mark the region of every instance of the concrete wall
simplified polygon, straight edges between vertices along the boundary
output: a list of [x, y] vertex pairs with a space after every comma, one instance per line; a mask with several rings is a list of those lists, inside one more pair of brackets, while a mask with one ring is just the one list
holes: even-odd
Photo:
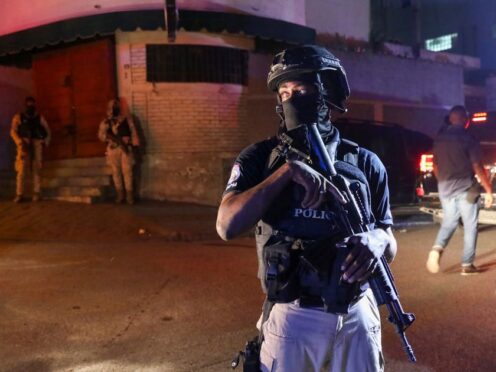
[[15, 156], [15, 149], [14, 144], [9, 135], [11, 120], [14, 114], [20, 111], [23, 107], [25, 97], [33, 94], [33, 88], [31, 71], [22, 69], [0, 66], [0, 170], [13, 170], [13, 164]]
[[[48, 0], [1, 0], [0, 5], [0, 14], [2, 14], [2, 21], [0, 25], [0, 35], [6, 34], [66, 19], [111, 12], [144, 9], [164, 9], [164, 0], [108, 0], [86, 1]], [[263, 0], [177, 0], [178, 9], [188, 9], [234, 13], [241, 13], [277, 19], [300, 24], [305, 24], [305, 0], [273, 0], [269, 1]]]
[[490, 77], [486, 79], [486, 90], [487, 94], [486, 101], [486, 110], [491, 111], [495, 111], [496, 109], [496, 77]]
[[[164, 83], [153, 84], [146, 81], [146, 44], [159, 43], [167, 43], [165, 32], [117, 32], [116, 39], [119, 95], [128, 100], [132, 111], [140, 122], [145, 139], [145, 155], [143, 159], [141, 182], [139, 191], [142, 197], [162, 200], [190, 201], [213, 205], [218, 203], [226, 182], [232, 162], [242, 148], [248, 144], [246, 133], [247, 121], [247, 87], [230, 84]], [[247, 38], [213, 34], [179, 32], [175, 44], [200, 44], [232, 47], [253, 50], [253, 41]]]
[[369, 39], [370, 23], [370, 0], [307, 0], [305, 5], [306, 19], [306, 25], [310, 27], [315, 28], [318, 34], [333, 34], [337, 33], [348, 37], [366, 41]]
[[464, 95], [463, 70], [461, 66], [426, 61], [401, 58], [377, 54], [363, 53], [348, 53], [337, 51], [335, 53], [341, 61], [348, 76], [353, 97], [361, 96], [380, 98], [386, 101], [391, 100], [422, 104], [430, 106], [450, 106], [464, 103]]

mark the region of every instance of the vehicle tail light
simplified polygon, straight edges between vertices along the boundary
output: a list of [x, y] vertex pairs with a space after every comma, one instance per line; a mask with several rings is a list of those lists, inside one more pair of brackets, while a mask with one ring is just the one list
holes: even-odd
[[482, 123], [487, 122], [487, 112], [477, 112], [479, 113], [474, 113], [472, 117], [472, 121], [474, 124], [478, 124]]
[[431, 172], [432, 172], [434, 167], [433, 164], [433, 154], [422, 154], [419, 166], [420, 166], [420, 171], [424, 173]]

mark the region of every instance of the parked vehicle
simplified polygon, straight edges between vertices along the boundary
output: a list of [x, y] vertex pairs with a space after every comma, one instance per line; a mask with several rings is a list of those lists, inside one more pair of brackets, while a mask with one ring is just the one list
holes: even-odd
[[396, 124], [341, 118], [334, 123], [343, 137], [356, 142], [362, 147], [370, 150], [377, 154], [386, 167], [389, 178], [389, 185], [392, 204], [399, 204], [412, 203], [418, 201], [417, 190], [420, 175], [419, 170], [419, 164], [422, 156], [432, 150], [432, 138], [422, 133], [404, 128]]

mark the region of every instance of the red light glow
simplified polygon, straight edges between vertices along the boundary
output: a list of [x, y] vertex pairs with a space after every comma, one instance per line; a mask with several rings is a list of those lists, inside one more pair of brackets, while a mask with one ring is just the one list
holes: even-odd
[[472, 122], [475, 124], [479, 124], [487, 121], [487, 112], [477, 112], [479, 113], [474, 113], [472, 117]]
[[434, 157], [433, 154], [422, 154], [419, 166], [420, 167], [420, 171], [425, 173], [430, 172], [432, 172], [434, 167], [433, 160]]

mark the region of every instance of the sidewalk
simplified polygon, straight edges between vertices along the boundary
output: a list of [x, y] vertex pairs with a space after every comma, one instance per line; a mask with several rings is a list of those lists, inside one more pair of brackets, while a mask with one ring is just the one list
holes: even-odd
[[[118, 242], [157, 239], [168, 241], [195, 241], [213, 239], [218, 239], [215, 227], [217, 207], [185, 203], [150, 201], [144, 201], [132, 206], [107, 203], [89, 205], [54, 201], [28, 202], [17, 204], [4, 199], [0, 204], [0, 238], [10, 240], [99, 242], [104, 241]], [[420, 213], [417, 207], [393, 208], [395, 229], [403, 229], [432, 223], [432, 216]]]
[[0, 204], [0, 238], [9, 240], [60, 241], [76, 241], [83, 242], [110, 241], [114, 242], [156, 239], [171, 241], [187, 241], [211, 239], [218, 238], [215, 228], [215, 223], [217, 208], [192, 204], [167, 202], [149, 201], [140, 202], [132, 206], [107, 203], [89, 205], [51, 201], [43, 201], [36, 203], [27, 202], [15, 205], [12, 201], [2, 200]]

